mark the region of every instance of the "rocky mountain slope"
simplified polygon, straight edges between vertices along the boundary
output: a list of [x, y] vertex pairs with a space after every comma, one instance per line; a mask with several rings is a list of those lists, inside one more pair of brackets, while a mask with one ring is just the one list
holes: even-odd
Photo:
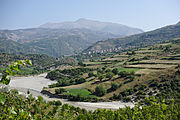
[[106, 32], [119, 35], [124, 36], [135, 34], [141, 33], [144, 32], [140, 29], [136, 28], [134, 28], [124, 25], [115, 23], [107, 22], [103, 22], [87, 19], [81, 18], [76, 21], [72, 21], [59, 23], [47, 23], [40, 26], [40, 28], [51, 28], [55, 29], [53, 28], [69, 29], [80, 28], [84, 28], [89, 29], [95, 31], [99, 31]]
[[57, 57], [63, 55], [70, 55], [78, 53], [89, 47], [91, 45], [96, 42], [108, 39], [109, 38], [115, 38], [138, 33], [143, 32], [142, 30], [128, 27], [123, 25], [120, 25], [112, 23], [107, 23], [89, 20], [84, 19], [80, 19], [74, 22], [67, 22], [56, 24], [51, 23], [42, 25], [38, 28], [25, 29], [11, 30], [0, 30], [0, 52], [9, 53], [16, 53], [27, 54], [31, 53], [36, 54], [46, 54], [50, 56]]

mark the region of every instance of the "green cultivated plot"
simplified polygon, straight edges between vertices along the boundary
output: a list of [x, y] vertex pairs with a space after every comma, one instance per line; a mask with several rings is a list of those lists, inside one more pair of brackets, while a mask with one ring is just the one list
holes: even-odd
[[130, 72], [135, 72], [141, 69], [137, 68], [118, 68], [119, 72], [123, 71]]
[[71, 95], [75, 96], [79, 95], [83, 97], [89, 97], [87, 96], [91, 97], [89, 96], [94, 97], [96, 96], [92, 95], [91, 96], [91, 92], [83, 88], [73, 89], [74, 88], [70, 89], [66, 89], [67, 92], [66, 93], [62, 93], [66, 95]]

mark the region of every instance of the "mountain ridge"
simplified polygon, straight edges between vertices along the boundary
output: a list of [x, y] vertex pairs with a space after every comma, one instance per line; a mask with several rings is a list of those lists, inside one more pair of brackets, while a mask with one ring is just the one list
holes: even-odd
[[[47, 23], [39, 26], [39, 28], [61, 28], [65, 29], [80, 28], [85, 28], [97, 31], [110, 32], [108, 33], [123, 35], [129, 35], [134, 34], [141, 33], [144, 31], [142, 30], [137, 28], [131, 27], [124, 25], [116, 23], [108, 22], [102, 22], [95, 20], [93, 20], [82, 18], [79, 19], [75, 21], [71, 21], [58, 23]], [[119, 32], [120, 31], [122, 32]]]
[[157, 43], [167, 41], [165, 40], [176, 38], [180, 38], [180, 25], [178, 22], [177, 24], [165, 26], [165, 27], [160, 28], [150, 31], [142, 33], [129, 36], [122, 37], [120, 38], [116, 38], [108, 39], [104, 41], [99, 41], [95, 43], [89, 47], [85, 50], [82, 52], [96, 51], [100, 52], [100, 51], [104, 50], [117, 48], [126, 49], [130, 47], [131, 48], [142, 47], [148, 45], [152, 45]]
[[[95, 42], [105, 40], [111, 38], [116, 38], [131, 34], [132, 34], [131, 29], [126, 27], [126, 28], [125, 32], [118, 29], [114, 31], [120, 31], [118, 32], [122, 34], [114, 34], [110, 32], [103, 30], [99, 30], [95, 28], [91, 29], [87, 27], [73, 27], [73, 25], [68, 25], [72, 28], [71, 29], [59, 28], [41, 28], [43, 27], [35, 28], [22, 29], [12, 30], [0, 30], [0, 50], [1, 52], [10, 53], [14, 53], [31, 54], [29, 53], [38, 54], [46, 54], [50, 56], [57, 57], [63, 55], [73, 55], [81, 52], [85, 49], [87, 48]], [[95, 21], [80, 19], [76, 21], [79, 23], [83, 23], [88, 26], [88, 25], [92, 26], [89, 24]], [[6, 41], [4, 40], [9, 40], [8, 46], [5, 45]], [[133, 30], [133, 34], [135, 34], [140, 32], [137, 31], [134, 33], [134, 28]], [[98, 24], [105, 24], [98, 21]], [[94, 22], [97, 23], [97, 21]], [[128, 28], [129, 31], [127, 31]]]

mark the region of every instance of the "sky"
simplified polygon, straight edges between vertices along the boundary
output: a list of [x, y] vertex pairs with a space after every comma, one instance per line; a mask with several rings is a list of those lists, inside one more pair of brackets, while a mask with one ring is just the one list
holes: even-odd
[[142, 29], [145, 31], [149, 31], [168, 25], [172, 24], [176, 24], [180, 19], [180, 0], [0, 0], [0, 29], [15, 29], [30, 28], [37, 27], [42, 24], [49, 22], [53, 22], [74, 21], [80, 18], [84, 18], [89, 19], [101, 21], [118, 23]]

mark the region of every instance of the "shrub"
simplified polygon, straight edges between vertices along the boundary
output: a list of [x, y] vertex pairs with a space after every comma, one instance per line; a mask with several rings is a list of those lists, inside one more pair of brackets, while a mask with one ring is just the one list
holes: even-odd
[[111, 71], [116, 75], [118, 74], [118, 70], [119, 69], [115, 68]]
[[124, 97], [123, 100], [123, 102], [130, 102], [131, 100], [131, 98], [129, 97]]
[[104, 75], [102, 73], [101, 76], [100, 74], [98, 78], [101, 82], [103, 78], [104, 80]]
[[62, 105], [61, 101], [57, 100], [59, 101], [55, 101], [55, 105], [57, 106]]
[[106, 75], [106, 79], [107, 78], [111, 79], [114, 75], [112, 72], [108, 72]]
[[106, 90], [101, 86], [97, 86], [95, 90], [95, 94], [98, 96], [102, 96], [106, 94]]
[[121, 77], [126, 77], [127, 76], [127, 72], [126, 71], [122, 71], [117, 74]]
[[119, 85], [117, 83], [113, 82], [111, 84], [111, 90], [113, 91], [119, 88]]
[[95, 73], [91, 72], [87, 74], [89, 75], [88, 76], [89, 78], [94, 76], [94, 74]]
[[112, 70], [108, 69], [105, 71], [106, 73], [111, 72], [111, 71]]
[[76, 84], [80, 84], [86, 82], [86, 79], [85, 78], [81, 78], [76, 80]]
[[66, 92], [66, 89], [62, 88], [58, 88], [60, 89], [55, 89], [55, 94], [63, 94], [61, 93]]

